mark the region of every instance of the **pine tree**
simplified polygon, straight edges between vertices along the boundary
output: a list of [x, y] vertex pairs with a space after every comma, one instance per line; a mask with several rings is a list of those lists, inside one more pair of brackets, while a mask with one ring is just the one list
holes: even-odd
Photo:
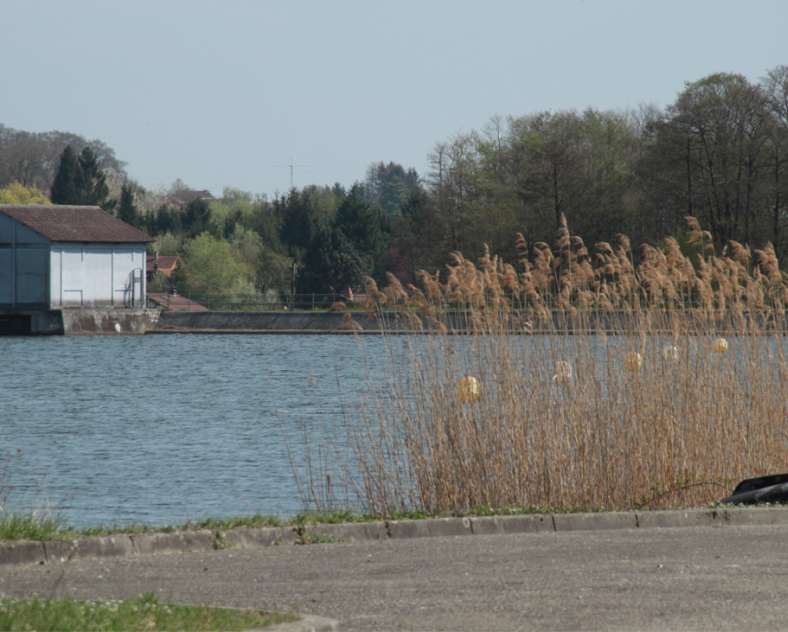
[[208, 230], [210, 223], [210, 208], [208, 203], [205, 199], [198, 198], [189, 203], [186, 208], [182, 221], [184, 229], [190, 237], [195, 237]]
[[131, 186], [126, 183], [124, 183], [122, 187], [118, 207], [118, 218], [125, 222], [133, 225], [137, 225], [139, 217], [137, 209], [134, 202], [134, 195]]
[[337, 210], [335, 221], [335, 225], [351, 243], [354, 250], [363, 262], [364, 274], [371, 274], [374, 266], [374, 261], [381, 255], [385, 245], [385, 236], [382, 229], [382, 216], [377, 207], [373, 207], [364, 199], [363, 190], [359, 185], [354, 185], [350, 192]]
[[85, 147], [79, 155], [79, 163], [81, 170], [81, 179], [80, 183], [82, 204], [95, 205], [100, 206], [106, 210], [110, 210], [115, 206], [115, 201], [108, 198], [109, 191], [104, 173], [99, 167], [96, 155], [90, 147]]
[[95, 153], [89, 147], [85, 147], [78, 156], [69, 144], [63, 151], [57, 173], [51, 191], [52, 202], [56, 204], [97, 205], [109, 211], [114, 207], [115, 201], [108, 198], [109, 192], [104, 173], [99, 167]]
[[364, 275], [363, 263], [351, 240], [338, 228], [325, 222], [318, 225], [304, 260], [304, 267], [299, 275], [298, 284], [300, 292], [311, 293], [343, 292], [346, 288], [358, 287]]
[[58, 169], [52, 187], [50, 197], [54, 204], [82, 204], [82, 176], [80, 164], [76, 154], [72, 147], [68, 144], [62, 152]]

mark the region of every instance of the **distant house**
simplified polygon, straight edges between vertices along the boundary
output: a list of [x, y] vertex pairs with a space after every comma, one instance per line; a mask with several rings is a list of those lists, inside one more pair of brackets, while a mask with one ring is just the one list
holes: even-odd
[[160, 255], [156, 253], [153, 254], [148, 254], [146, 261], [147, 279], [149, 282], [156, 273], [160, 273], [166, 278], [170, 280], [179, 262], [179, 256]]
[[179, 189], [167, 196], [167, 202], [176, 208], [183, 209], [192, 202], [199, 199], [208, 200], [213, 200], [214, 198], [212, 194], [207, 190], [185, 189]]
[[94, 206], [32, 205], [0, 205], [0, 309], [12, 312], [82, 306], [144, 307], [146, 287], [146, 244], [153, 241], [147, 234]]

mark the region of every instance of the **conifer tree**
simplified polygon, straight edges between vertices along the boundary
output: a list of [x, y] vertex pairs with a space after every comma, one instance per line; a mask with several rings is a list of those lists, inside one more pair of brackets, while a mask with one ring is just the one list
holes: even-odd
[[104, 173], [99, 167], [96, 155], [90, 147], [85, 147], [78, 156], [70, 145], [64, 149], [51, 191], [52, 202], [56, 204], [96, 205], [110, 211], [116, 203], [108, 197], [109, 192]]
[[50, 197], [54, 204], [78, 204], [82, 203], [82, 195], [81, 186], [82, 180], [81, 167], [76, 154], [72, 147], [68, 144], [62, 152], [58, 169], [52, 187]]
[[90, 147], [85, 147], [79, 155], [79, 163], [81, 171], [80, 192], [81, 200], [81, 204], [95, 205], [100, 206], [106, 210], [110, 210], [115, 206], [115, 201], [108, 198], [109, 191], [104, 173], [99, 167], [96, 155]]
[[118, 218], [125, 222], [133, 225], [137, 225], [139, 217], [138, 211], [134, 202], [134, 195], [130, 184], [124, 183], [122, 187], [118, 207]]

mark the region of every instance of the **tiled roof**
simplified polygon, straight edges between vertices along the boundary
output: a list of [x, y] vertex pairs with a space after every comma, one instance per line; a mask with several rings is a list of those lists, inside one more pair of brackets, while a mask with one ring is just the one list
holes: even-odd
[[146, 270], [151, 273], [157, 271], [161, 272], [164, 276], [169, 278], [173, 273], [178, 263], [178, 256], [159, 255], [158, 259], [153, 255], [148, 254], [147, 257], [147, 265]]
[[142, 231], [114, 217], [97, 206], [41, 205], [0, 205], [0, 213], [10, 217], [53, 242], [134, 243], [146, 243], [154, 240]]

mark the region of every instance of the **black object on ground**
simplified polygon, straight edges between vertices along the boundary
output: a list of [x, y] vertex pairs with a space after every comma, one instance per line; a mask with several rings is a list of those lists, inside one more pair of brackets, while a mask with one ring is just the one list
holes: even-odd
[[739, 483], [730, 496], [721, 500], [720, 503], [733, 504], [746, 504], [769, 503], [788, 502], [788, 473], [747, 479]]

